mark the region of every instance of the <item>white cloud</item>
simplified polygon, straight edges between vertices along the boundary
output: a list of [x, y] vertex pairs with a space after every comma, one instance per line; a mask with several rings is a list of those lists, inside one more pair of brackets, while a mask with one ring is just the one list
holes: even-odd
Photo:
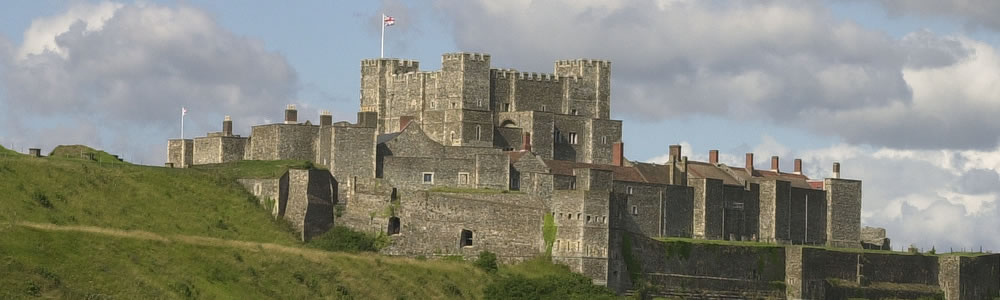
[[[296, 73], [282, 55], [268, 50], [258, 41], [239, 36], [223, 28], [208, 13], [184, 4], [165, 6], [153, 4], [117, 4], [103, 3], [77, 5], [58, 15], [36, 19], [24, 35], [24, 40], [16, 51], [0, 51], [2, 94], [0, 100], [8, 109], [3, 112], [8, 140], [20, 140], [42, 148], [73, 142], [87, 144], [121, 154], [129, 153], [138, 160], [153, 164], [162, 162], [166, 139], [179, 135], [178, 123], [180, 106], [190, 109], [186, 125], [187, 136], [220, 130], [222, 115], [233, 115], [238, 132], [265, 119], [266, 115], [278, 115], [286, 103], [292, 103], [298, 89]], [[74, 132], [79, 127], [93, 127], [96, 134], [64, 136], [46, 134], [53, 132]]]
[[912, 14], [924, 16], [935, 16], [952, 18], [956, 18], [963, 21], [971, 29], [985, 28], [996, 31], [1000, 29], [1000, 18], [996, 18], [1000, 13], [1000, 2], [992, 0], [873, 0], [886, 8], [890, 15], [908, 15]]
[[1000, 110], [1000, 85], [994, 84], [1000, 74], [996, 48], [963, 36], [940, 36], [928, 31], [916, 32], [899, 39], [850, 21], [836, 19], [821, 2], [781, 1], [742, 2], [682, 1], [616, 1], [611, 4], [583, 1], [526, 1], [507, 3], [501, 7], [490, 1], [463, 1], [439, 0], [437, 7], [452, 22], [457, 46], [466, 51], [492, 51], [494, 65], [544, 70], [553, 60], [577, 57], [607, 58], [613, 62], [613, 110], [630, 118], [657, 120], [703, 114], [743, 120], [763, 119], [781, 126], [804, 128], [814, 133], [842, 137], [846, 142], [903, 149], [993, 149], [999, 140], [993, 133], [1000, 131], [1000, 119], [993, 118]]

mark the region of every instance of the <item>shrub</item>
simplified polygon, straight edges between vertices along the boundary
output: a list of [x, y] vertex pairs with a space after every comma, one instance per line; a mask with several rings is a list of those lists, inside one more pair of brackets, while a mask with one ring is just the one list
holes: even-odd
[[478, 259], [474, 261], [474, 265], [479, 268], [489, 273], [495, 273], [498, 268], [496, 255], [494, 253], [487, 251], [481, 251], [479, 254]]
[[385, 243], [379, 236], [355, 231], [343, 226], [336, 226], [327, 232], [310, 240], [307, 245], [311, 247], [329, 251], [358, 252], [377, 252]]
[[592, 284], [592, 280], [584, 275], [572, 272], [566, 266], [553, 263], [545, 257], [526, 261], [513, 266], [509, 269], [498, 273], [494, 280], [484, 288], [485, 299], [617, 299], [614, 293], [604, 287]]

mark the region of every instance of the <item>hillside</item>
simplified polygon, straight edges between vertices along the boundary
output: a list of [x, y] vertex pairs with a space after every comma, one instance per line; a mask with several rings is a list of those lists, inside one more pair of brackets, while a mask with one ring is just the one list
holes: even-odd
[[255, 177], [281, 173], [289, 167], [310, 167], [309, 163], [296, 161], [247, 162], [190, 169], [172, 169], [95, 161], [72, 155], [83, 148], [66, 148], [70, 151], [54, 151], [55, 157], [35, 158], [24, 155], [0, 155], [0, 206], [0, 237], [0, 299], [42, 298], [119, 299], [175, 298], [373, 299], [506, 298], [517, 296], [536, 298], [612, 298], [607, 290], [589, 284], [589, 279], [543, 260], [502, 267], [494, 274], [465, 262], [450, 260], [427, 260], [382, 256], [370, 253], [355, 254], [317, 250], [298, 241], [283, 222], [273, 220], [268, 212], [257, 206], [256, 200], [231, 179], [238, 177]]

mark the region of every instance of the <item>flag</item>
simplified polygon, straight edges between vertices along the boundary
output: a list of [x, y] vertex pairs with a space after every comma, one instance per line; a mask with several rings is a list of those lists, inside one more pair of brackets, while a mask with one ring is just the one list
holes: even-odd
[[183, 107], [182, 108], [182, 116], [186, 115], [187, 111], [187, 109]]
[[385, 26], [393, 26], [395, 21], [393, 17], [391, 16], [385, 16], [383, 20], [384, 27]]

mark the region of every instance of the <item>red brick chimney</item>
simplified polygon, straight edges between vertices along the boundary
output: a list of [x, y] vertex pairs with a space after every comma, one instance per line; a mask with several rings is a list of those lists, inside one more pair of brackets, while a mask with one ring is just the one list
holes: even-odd
[[681, 150], [681, 145], [670, 145], [669, 148], [670, 161], [676, 162], [680, 162]]
[[794, 173], [798, 175], [802, 175], [802, 160], [797, 158], [794, 161]]
[[754, 154], [752, 153], [746, 153], [745, 168], [746, 169], [748, 173], [753, 174], [754, 167], [753, 166]]
[[709, 155], [709, 162], [712, 164], [718, 164], [719, 152], [718, 150], [710, 150]]
[[772, 156], [771, 161], [771, 171], [776, 172], [780, 172], [779, 167], [779, 157], [777, 156]]
[[401, 116], [399, 120], [399, 124], [400, 124], [399, 130], [401, 131], [415, 118], [412, 116]]
[[529, 152], [532, 150], [531, 137], [531, 133], [526, 131], [523, 135], [523, 150]]
[[624, 142], [617, 142], [613, 144], [612, 155], [612, 164], [618, 166], [623, 166], [624, 162], [624, 156], [623, 158], [624, 148]]

